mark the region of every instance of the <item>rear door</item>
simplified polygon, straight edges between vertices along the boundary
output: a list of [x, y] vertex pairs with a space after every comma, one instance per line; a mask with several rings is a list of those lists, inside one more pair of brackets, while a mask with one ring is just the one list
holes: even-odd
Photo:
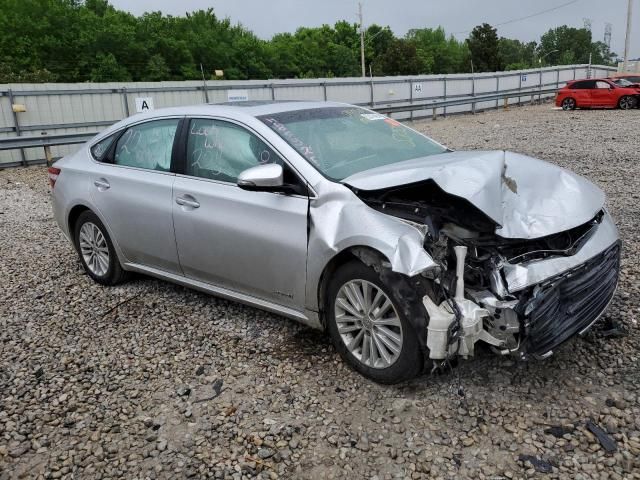
[[592, 106], [591, 90], [595, 88], [595, 82], [591, 80], [585, 80], [581, 81], [575, 82], [570, 86], [570, 95], [576, 100], [577, 106], [583, 108]]
[[[184, 161], [173, 188], [173, 214], [180, 264], [185, 276], [234, 291], [300, 310], [304, 304], [307, 250], [307, 216], [309, 200], [304, 182], [266, 142], [240, 124], [220, 119], [193, 118], [184, 134]], [[281, 163], [285, 170], [285, 182], [296, 186], [297, 193], [244, 191], [236, 185], [237, 177], [244, 170], [262, 163]]]
[[180, 273], [172, 219], [172, 190], [175, 174], [170, 171], [174, 141], [181, 118], [167, 118], [143, 122], [132, 126], [115, 138], [105, 154], [94, 146], [92, 152], [97, 162], [91, 173], [91, 185], [92, 199], [122, 251], [126, 261], [155, 268], [172, 273]]

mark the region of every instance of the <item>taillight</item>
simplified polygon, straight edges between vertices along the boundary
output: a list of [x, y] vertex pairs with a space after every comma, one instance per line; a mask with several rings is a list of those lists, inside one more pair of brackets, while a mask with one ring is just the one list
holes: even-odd
[[52, 190], [55, 186], [56, 181], [61, 172], [61, 169], [54, 167], [49, 167], [48, 170], [48, 175], [49, 183]]

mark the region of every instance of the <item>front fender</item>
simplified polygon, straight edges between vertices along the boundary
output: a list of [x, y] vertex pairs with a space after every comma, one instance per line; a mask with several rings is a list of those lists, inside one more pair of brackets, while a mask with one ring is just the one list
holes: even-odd
[[306, 297], [306, 306], [309, 310], [318, 311], [318, 291], [321, 276], [325, 268], [335, 256], [352, 247], [369, 247], [381, 253], [388, 261], [393, 272], [411, 277], [416, 275], [437, 265], [423, 247], [424, 233], [417, 228], [408, 224], [397, 218], [379, 212], [367, 206], [348, 189], [336, 184], [332, 190], [311, 201], [309, 213], [309, 226]]

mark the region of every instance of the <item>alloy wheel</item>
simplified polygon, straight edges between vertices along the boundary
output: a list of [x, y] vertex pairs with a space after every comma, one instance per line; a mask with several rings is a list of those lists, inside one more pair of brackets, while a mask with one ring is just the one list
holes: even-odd
[[619, 104], [620, 109], [626, 110], [634, 108], [635, 104], [633, 97], [625, 96], [620, 99]]
[[334, 309], [336, 325], [340, 337], [351, 354], [363, 364], [369, 367], [379, 369], [387, 368], [395, 363], [399, 357], [403, 347], [403, 333], [400, 318], [390, 298], [376, 285], [365, 280], [355, 279], [346, 283], [340, 288], [336, 297]]
[[563, 100], [562, 105], [562, 109], [565, 110], [571, 110], [575, 109], [576, 104], [574, 99], [570, 98], [566, 98], [568, 99]]
[[90, 272], [97, 276], [103, 276], [107, 273], [109, 266], [109, 251], [107, 242], [105, 236], [97, 225], [91, 222], [86, 222], [81, 227], [79, 235], [79, 245], [83, 259]]

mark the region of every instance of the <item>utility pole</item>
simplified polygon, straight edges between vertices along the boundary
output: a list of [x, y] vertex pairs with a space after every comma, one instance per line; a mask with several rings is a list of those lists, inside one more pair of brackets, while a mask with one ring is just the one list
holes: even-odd
[[207, 88], [203, 66], [202, 62], [201, 64], [200, 62], [200, 67], [202, 76], [203, 86], [203, 90], [205, 99], [205, 103], [209, 103], [208, 93]]
[[364, 38], [363, 16], [362, 9], [362, 3], [360, 2], [358, 3], [359, 9], [358, 14], [359, 18], [360, 28], [360, 38], [361, 60], [361, 69], [362, 77], [366, 77], [365, 62]]
[[626, 72], [628, 67], [629, 54], [630, 46], [631, 28], [632, 16], [632, 10], [633, 0], [628, 0], [627, 22], [626, 29], [625, 45], [624, 54], [623, 71]]

